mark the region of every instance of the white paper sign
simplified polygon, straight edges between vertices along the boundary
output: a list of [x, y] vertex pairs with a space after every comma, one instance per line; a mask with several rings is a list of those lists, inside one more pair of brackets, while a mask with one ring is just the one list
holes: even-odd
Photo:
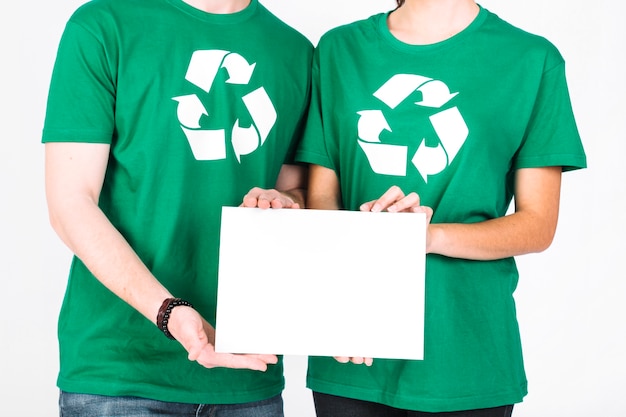
[[217, 352], [328, 356], [352, 356], [405, 359], [423, 359], [425, 247], [425, 218], [423, 214], [358, 212], [321, 210], [262, 209], [223, 207], [222, 216], [216, 330], [216, 348]]

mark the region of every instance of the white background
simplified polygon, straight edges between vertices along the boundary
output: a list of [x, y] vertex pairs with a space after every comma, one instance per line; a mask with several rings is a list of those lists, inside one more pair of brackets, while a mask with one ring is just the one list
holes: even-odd
[[[515, 416], [619, 417], [624, 415], [623, 398], [626, 382], [626, 275], [623, 270], [625, 225], [623, 214], [626, 178], [623, 168], [626, 136], [625, 115], [626, 31], [622, 23], [625, 7], [617, 0], [584, 1], [580, 0], [488, 0], [481, 4], [517, 26], [543, 35], [556, 44], [565, 57], [573, 105], [588, 156], [589, 169], [564, 175], [560, 224], [554, 244], [546, 253], [518, 258], [522, 277], [516, 294], [523, 339], [530, 394], [516, 409]], [[58, 364], [56, 340], [56, 320], [64, 290], [70, 255], [48, 226], [43, 187], [43, 147], [40, 142], [48, 83], [58, 41], [68, 16], [83, 0], [19, 1], [19, 19], [5, 6], [0, 14], [3, 30], [0, 81], [2, 100], [0, 120], [2, 138], [0, 152], [0, 277], [2, 284], [0, 316], [0, 415], [20, 417], [58, 415], [55, 381]], [[392, 0], [266, 0], [265, 5], [316, 43], [320, 35], [329, 28], [391, 8]], [[310, 393], [304, 386], [305, 357], [286, 357], [287, 388], [284, 397], [287, 417], [313, 417]]]

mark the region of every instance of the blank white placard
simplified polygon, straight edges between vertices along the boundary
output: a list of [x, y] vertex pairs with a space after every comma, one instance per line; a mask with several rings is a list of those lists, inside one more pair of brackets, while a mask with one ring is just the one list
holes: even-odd
[[216, 329], [216, 348], [217, 352], [328, 356], [352, 356], [423, 360], [425, 245], [426, 217], [419, 213], [379, 213], [327, 210], [260, 209], [224, 206], [222, 213]]

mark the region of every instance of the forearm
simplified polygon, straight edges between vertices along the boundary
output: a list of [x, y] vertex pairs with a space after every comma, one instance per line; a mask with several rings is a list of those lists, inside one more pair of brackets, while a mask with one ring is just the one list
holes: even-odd
[[494, 260], [531, 253], [541, 252], [549, 247], [553, 239], [557, 221], [546, 221], [526, 213], [515, 213], [501, 218], [473, 224], [430, 224], [429, 229], [429, 237], [427, 247], [427, 253], [433, 253], [451, 257], [478, 260]]
[[77, 196], [53, 199], [49, 203], [51, 224], [60, 237], [70, 249], [87, 267], [102, 284], [154, 323], [159, 308], [164, 299], [172, 296], [154, 277], [123, 237], [114, 227], [95, 203], [87, 198]]
[[541, 252], [549, 247], [554, 237], [558, 220], [561, 176], [561, 167], [520, 169], [516, 172], [515, 185], [515, 213], [503, 217], [473, 224], [431, 224], [427, 241], [427, 252], [452, 257], [479, 260], [494, 260], [531, 253]]

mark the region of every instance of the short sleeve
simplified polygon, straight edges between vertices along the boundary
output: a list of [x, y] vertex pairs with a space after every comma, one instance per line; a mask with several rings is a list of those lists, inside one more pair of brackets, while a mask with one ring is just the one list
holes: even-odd
[[111, 143], [114, 131], [115, 85], [110, 62], [110, 53], [96, 34], [71, 20], [67, 25], [60, 42], [50, 84], [42, 142], [70, 142]]
[[564, 171], [586, 168], [586, 157], [574, 117], [565, 75], [565, 64], [561, 60], [559, 64], [544, 72], [525, 134], [522, 145], [519, 150], [514, 163], [515, 169], [551, 166], [562, 166]]
[[300, 143], [295, 157], [297, 161], [319, 165], [332, 169], [335, 169], [326, 148], [326, 137], [324, 129], [323, 116], [323, 102], [321, 94], [321, 84], [319, 48], [315, 51], [312, 68], [312, 87], [311, 100], [302, 141]]

